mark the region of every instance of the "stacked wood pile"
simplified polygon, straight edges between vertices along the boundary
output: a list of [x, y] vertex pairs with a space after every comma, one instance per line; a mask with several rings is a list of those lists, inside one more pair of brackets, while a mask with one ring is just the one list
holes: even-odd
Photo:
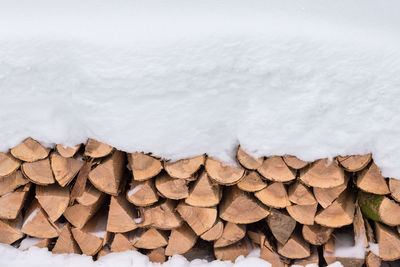
[[[98, 258], [112, 252], [137, 250], [149, 256], [152, 261], [163, 262], [169, 255], [180, 254], [190, 259], [201, 257], [233, 261], [240, 255], [247, 255], [252, 248], [260, 248], [262, 258], [270, 262], [273, 266], [304, 265], [311, 263], [328, 264], [338, 260], [345, 266], [379, 266], [381, 260], [390, 261], [400, 259], [400, 181], [384, 178], [370, 155], [336, 157], [331, 163], [326, 158], [312, 162], [305, 162], [292, 156], [277, 156], [254, 158], [239, 147], [237, 153], [238, 166], [228, 166], [211, 157], [204, 155], [172, 162], [142, 152], [126, 153], [90, 138], [85, 146], [65, 147], [58, 145], [53, 149], [47, 148], [29, 137], [7, 153], [0, 153], [0, 242], [25, 249], [31, 246], [46, 247], [54, 253], [81, 253]], [[379, 244], [379, 255], [374, 254], [373, 250], [359, 258], [339, 256], [335, 253], [336, 236], [343, 232], [349, 233], [355, 241], [367, 248], [370, 242]]]

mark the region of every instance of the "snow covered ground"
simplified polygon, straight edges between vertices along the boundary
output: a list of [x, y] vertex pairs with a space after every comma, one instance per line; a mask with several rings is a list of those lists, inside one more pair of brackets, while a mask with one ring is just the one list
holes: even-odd
[[[400, 178], [400, 38], [400, 1], [350, 0], [321, 1], [315, 0], [245, 0], [167, 0], [68, 0], [0, 0], [0, 150], [4, 151], [30, 136], [45, 143], [63, 143], [70, 145], [85, 141], [87, 137], [93, 137], [126, 151], [144, 151], [174, 159], [206, 153], [233, 164], [233, 151], [239, 143], [248, 151], [256, 155], [295, 154], [306, 161], [343, 154], [371, 153], [385, 176]], [[64, 256], [51, 257], [43, 251], [34, 250], [17, 257], [12, 249], [0, 246], [0, 266], [23, 266], [37, 255], [42, 256], [41, 266], [58, 265]], [[71, 264], [89, 259], [72, 255], [68, 260]], [[109, 266], [105, 257], [97, 266]], [[133, 260], [124, 256], [127, 267]]]

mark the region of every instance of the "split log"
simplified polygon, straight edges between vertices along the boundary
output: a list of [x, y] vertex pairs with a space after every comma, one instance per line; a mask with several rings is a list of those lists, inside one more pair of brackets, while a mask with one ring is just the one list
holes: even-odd
[[307, 258], [294, 260], [292, 263], [292, 266], [305, 266], [303, 267], [310, 266], [319, 266], [319, 258], [318, 251], [316, 247], [312, 247], [311, 250], [311, 255], [308, 257]]
[[115, 234], [112, 242], [110, 248], [111, 252], [120, 252], [132, 250], [136, 250], [131, 241], [130, 235], [134, 232], [129, 232], [131, 233], [117, 233]]
[[15, 147], [10, 150], [11, 154], [16, 158], [23, 161], [28, 162], [32, 162], [43, 159], [47, 157], [50, 151], [50, 149], [46, 148], [36, 141], [31, 138], [27, 138], [21, 143]]
[[32, 247], [45, 248], [47, 248], [48, 249], [50, 245], [51, 239], [41, 239], [27, 236], [27, 237], [24, 238], [19, 245], [18, 249], [23, 251], [27, 250]]
[[324, 208], [326, 208], [332, 204], [332, 202], [336, 200], [343, 191], [347, 188], [347, 184], [349, 179], [346, 177], [344, 182], [343, 184], [336, 187], [328, 188], [322, 188], [314, 187], [313, 189], [314, 195], [319, 204]]
[[4, 153], [0, 152], [0, 178], [2, 178], [8, 176], [16, 171], [20, 166], [20, 162], [12, 157], [11, 155]]
[[372, 158], [372, 154], [370, 153], [371, 154], [361, 155], [342, 156], [338, 156], [337, 159], [342, 167], [350, 172], [356, 172], [361, 170], [365, 168], [371, 160]]
[[6, 194], [1, 197], [0, 198], [0, 219], [12, 220], [17, 218], [17, 217], [21, 210], [29, 192], [29, 188], [30, 186], [28, 183], [28, 190], [26, 191], [25, 192], [23, 188], [20, 188], [13, 192]]
[[214, 242], [214, 248], [225, 247], [235, 243], [239, 241], [245, 237], [246, 233], [246, 225], [242, 224], [236, 224], [229, 222], [227, 222], [223, 230], [222, 236]]
[[318, 246], [326, 244], [329, 240], [333, 231], [333, 228], [326, 227], [316, 224], [312, 224], [314, 225], [303, 225], [302, 228], [302, 235], [305, 240], [311, 244], [314, 245]]
[[248, 244], [247, 244], [246, 240], [242, 240], [238, 242], [229, 246], [224, 247], [214, 248], [214, 254], [216, 258], [222, 261], [230, 261], [234, 262], [235, 261], [237, 257], [242, 256], [240, 255], [246, 256], [250, 253], [250, 249]]
[[210, 207], [206, 208], [200, 207], [195, 207], [188, 205], [181, 201], [177, 207], [177, 212], [181, 215], [182, 219], [186, 221], [188, 225], [192, 228], [195, 233], [200, 236], [207, 231], [212, 228], [217, 217], [217, 211], [216, 207]]
[[53, 184], [55, 181], [51, 167], [49, 158], [33, 162], [26, 162], [22, 164], [21, 169], [24, 175], [31, 181], [36, 184], [40, 185], [44, 185]]
[[18, 170], [8, 176], [0, 178], [0, 196], [2, 196], [8, 193], [12, 192], [19, 187], [28, 183], [29, 181], [23, 177], [22, 173]]
[[263, 236], [260, 243], [261, 243], [260, 248], [260, 258], [265, 260], [271, 264], [271, 266], [276, 267], [286, 267], [289, 265], [285, 264], [285, 263], [278, 254], [273, 251], [271, 246], [265, 236]]
[[136, 152], [134, 153], [128, 154], [128, 159], [130, 168], [132, 171], [133, 175], [133, 179], [137, 181], [144, 181], [153, 177], [159, 174], [162, 169], [162, 165], [160, 161], [157, 159], [143, 153]]
[[89, 161], [86, 161], [82, 166], [79, 171], [79, 173], [72, 188], [70, 196], [70, 204], [72, 205], [78, 197], [82, 196], [84, 194], [88, 178], [89, 173], [93, 164], [94, 159], [93, 158]]
[[400, 202], [400, 180], [395, 179], [391, 178], [389, 180], [389, 186], [391, 194], [392, 198], [398, 202]]
[[104, 157], [108, 155], [112, 152], [114, 148], [113, 147], [93, 139], [91, 139], [89, 138], [86, 145], [85, 146], [84, 156], [87, 156], [93, 158], [100, 158]]
[[118, 195], [120, 189], [120, 185], [122, 177], [124, 170], [124, 166], [125, 162], [124, 155], [121, 151], [116, 150], [111, 156], [106, 159], [99, 165], [97, 167], [90, 171], [88, 177], [92, 184], [99, 190], [103, 192], [114, 196]]
[[26, 213], [25, 216], [21, 231], [26, 234], [33, 237], [42, 238], [53, 238], [59, 236], [59, 229], [56, 229], [54, 224], [50, 223], [50, 222], [47, 216], [36, 200], [34, 200]]
[[170, 235], [169, 238], [168, 244], [165, 250], [165, 255], [168, 256], [172, 256], [176, 254], [183, 254], [190, 250], [195, 244], [197, 240], [198, 236], [196, 234], [190, 227], [185, 224], [184, 224], [178, 228], [172, 230]]
[[279, 182], [286, 182], [294, 180], [296, 177], [296, 173], [288, 167], [282, 158], [283, 157], [277, 156], [273, 156], [268, 158], [263, 162], [263, 163], [257, 170], [263, 177], [269, 180]]
[[81, 204], [86, 206], [90, 206], [93, 205], [98, 202], [101, 197], [103, 193], [97, 190], [94, 186], [89, 183], [87, 183], [85, 187], [85, 190], [81, 196], [76, 198], [76, 201]]
[[305, 167], [309, 164], [310, 164], [309, 162], [301, 160], [294, 156], [289, 155], [285, 155], [284, 157], [283, 155], [283, 159], [288, 166], [296, 170], [301, 169]]
[[174, 162], [164, 162], [164, 167], [166, 171], [169, 175], [170, 176], [174, 178], [184, 179], [188, 179], [192, 177], [200, 168], [204, 164], [205, 160], [205, 156], [204, 154], [199, 156], [191, 158], [179, 160]]
[[362, 243], [363, 247], [366, 248], [369, 246], [368, 241], [365, 225], [361, 210], [357, 202], [355, 212], [353, 223], [354, 235], [354, 239], [355, 243]]
[[400, 205], [394, 201], [384, 196], [380, 195], [375, 195], [367, 193], [360, 192], [358, 199], [359, 204], [362, 212], [366, 217], [371, 219], [375, 221], [382, 222], [388, 225], [393, 226], [400, 225]]
[[164, 263], [166, 259], [165, 252], [165, 248], [162, 247], [151, 250], [148, 254], [145, 255], [148, 256], [150, 261], [154, 263]]
[[267, 218], [267, 222], [270, 229], [273, 235], [279, 243], [284, 244], [285, 244], [292, 234], [296, 226], [296, 221], [290, 216], [284, 213], [277, 210], [273, 209], [270, 214]]
[[76, 204], [67, 208], [63, 215], [74, 227], [79, 228], [83, 228], [85, 224], [89, 221], [90, 217], [91, 219], [104, 202], [105, 198], [105, 194], [102, 194], [100, 198], [94, 204], [87, 206], [80, 204]]
[[305, 185], [321, 188], [329, 188], [336, 187], [343, 184], [345, 180], [344, 170], [338, 166], [336, 162], [329, 163], [327, 159], [321, 159], [316, 161], [309, 167], [305, 169], [300, 171], [300, 179]]
[[142, 181], [138, 181], [132, 180], [131, 185], [130, 183], [130, 188], [131, 189], [126, 192], [126, 196], [127, 200], [137, 206], [143, 207], [152, 205], [153, 204], [157, 202], [159, 197], [155, 188], [153, 179], [147, 179], [149, 180]]
[[247, 173], [246, 173], [243, 179], [241, 179], [239, 183], [237, 185], [241, 190], [249, 192], [254, 192], [259, 191], [265, 188], [267, 185], [261, 178], [257, 172], [255, 171], [251, 171]]
[[372, 163], [369, 167], [365, 169], [358, 175], [357, 180], [357, 186], [362, 190], [370, 193], [383, 195], [391, 193], [390, 192], [388, 186], [385, 179], [382, 175], [380, 170], [373, 161]]
[[210, 178], [214, 181], [219, 184], [226, 185], [233, 185], [238, 183], [243, 177], [244, 173], [244, 169], [231, 166], [222, 163], [210, 157], [206, 159], [205, 168]]
[[218, 184], [213, 184], [208, 175], [206, 171], [203, 171], [198, 178], [190, 188], [188, 197], [185, 200], [186, 203], [192, 206], [203, 207], [210, 207], [218, 205], [220, 201], [222, 196], [222, 192]]
[[71, 229], [73, 236], [82, 252], [84, 254], [88, 256], [93, 256], [97, 254], [101, 249], [103, 244], [103, 242], [102, 238], [100, 238], [83, 230], [76, 228]]
[[61, 187], [57, 184], [53, 184], [48, 186], [36, 186], [36, 194], [35, 196], [41, 206], [47, 214], [52, 222], [54, 222], [64, 213], [68, 206], [69, 202], [69, 189]]
[[266, 207], [261, 204], [248, 194], [242, 191], [235, 186], [231, 186], [233, 187], [228, 187], [224, 193], [224, 198], [222, 202], [219, 207], [219, 215], [223, 220], [235, 223], [242, 224], [247, 224], [251, 223], [256, 222], [268, 216], [269, 212]]
[[291, 204], [288, 197], [287, 192], [284, 185], [282, 183], [278, 182], [274, 182], [264, 189], [255, 193], [254, 192], [254, 196], [260, 200], [263, 203], [268, 206], [275, 208], [284, 208], [290, 205]]
[[161, 232], [158, 230], [154, 228], [149, 228], [149, 229], [142, 233], [141, 234], [138, 238], [134, 245], [136, 248], [149, 249], [154, 249], [166, 246], [168, 244], [168, 240], [166, 236]]
[[214, 241], [218, 239], [222, 236], [224, 228], [224, 226], [223, 222], [219, 219], [217, 219], [213, 226], [199, 237], [202, 239], [208, 241]]
[[155, 185], [159, 193], [164, 197], [170, 199], [178, 200], [187, 198], [189, 194], [189, 190], [188, 188], [187, 181], [183, 179], [179, 179], [170, 177], [167, 173], [164, 172], [160, 174], [155, 178]]
[[301, 224], [309, 225], [313, 225], [314, 223], [315, 216], [317, 209], [317, 203], [310, 205], [295, 205], [287, 206], [286, 209], [290, 216], [294, 219]]
[[137, 218], [135, 218], [134, 210], [134, 206], [129, 203], [123, 195], [117, 197], [113, 196], [111, 198], [107, 223], [107, 231], [116, 233], [120, 233], [127, 232], [133, 230], [137, 228]]
[[70, 225], [67, 223], [64, 225], [53, 249], [52, 252], [56, 254], [73, 254], [71, 253], [77, 254], [81, 254], [79, 247], [75, 241], [73, 237], [71, 232]]
[[51, 167], [53, 171], [55, 179], [56, 179], [59, 184], [63, 187], [70, 183], [79, 171], [83, 165], [84, 163], [83, 161], [75, 159], [76, 158], [66, 158], [62, 156], [57, 153], [52, 153], [50, 157], [51, 159]]
[[301, 259], [309, 257], [311, 253], [310, 252], [310, 247], [308, 243], [298, 234], [294, 233], [288, 240], [284, 245], [280, 244], [279, 242], [277, 245], [277, 252], [281, 255], [287, 258], [294, 259]]
[[261, 240], [263, 239], [264, 241], [265, 237], [265, 234], [259, 230], [252, 229], [248, 229], [247, 234], [247, 235], [251, 242], [257, 245], [261, 245], [262, 244]]
[[[151, 226], [157, 229], [165, 230], [169, 230], [174, 229], [180, 227], [183, 221], [182, 220], [175, 210], [176, 206], [175, 202], [171, 200], [167, 200], [151, 207], [144, 208], [143, 213], [143, 221], [139, 222], [137, 227]], [[135, 221], [140, 221], [140, 218]]]
[[251, 170], [255, 170], [259, 168], [262, 164], [264, 159], [262, 158], [264, 157], [255, 158], [247, 153], [243, 149], [241, 146], [239, 146], [237, 152], [236, 156], [239, 163], [245, 168]]
[[336, 228], [351, 224], [353, 222], [355, 207], [355, 205], [352, 193], [350, 193], [345, 191], [329, 206], [325, 209], [319, 212], [318, 213], [315, 218], [315, 222], [321, 225], [328, 227]]
[[297, 182], [289, 186], [288, 192], [288, 196], [290, 201], [295, 204], [302, 205], [312, 205], [316, 203], [316, 201], [310, 189], [299, 182]]
[[380, 267], [382, 263], [382, 262], [381, 258], [376, 255], [371, 251], [370, 250], [367, 254], [366, 259], [366, 267]]
[[24, 234], [15, 227], [12, 227], [7, 220], [0, 220], [0, 243], [6, 244], [10, 244], [9, 245], [20, 239], [24, 237]]
[[56, 147], [57, 152], [63, 157], [66, 158], [70, 158], [74, 156], [77, 153], [81, 146], [81, 144], [79, 144], [73, 147], [69, 147], [59, 144], [57, 144]]

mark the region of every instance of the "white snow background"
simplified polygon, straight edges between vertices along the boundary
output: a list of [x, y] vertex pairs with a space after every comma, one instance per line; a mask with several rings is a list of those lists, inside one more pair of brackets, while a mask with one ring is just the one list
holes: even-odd
[[[350, 154], [371, 153], [385, 176], [400, 178], [400, 2], [396, 0], [379, 1], [373, 0], [275, 0], [165, 0], [0, 0], [0, 151], [5, 151], [29, 136], [47, 144], [62, 143], [69, 145], [84, 142], [90, 137], [106, 142], [124, 151], [146, 151], [166, 158], [177, 159], [206, 153], [229, 163], [234, 163], [234, 150], [239, 143], [254, 156], [292, 154], [306, 160]], [[31, 266], [36, 256], [41, 258], [42, 266], [69, 264], [82, 256], [72, 256], [65, 262], [61, 256], [49, 256], [38, 249], [24, 253], [0, 245], [0, 266]], [[129, 266], [130, 257], [124, 255], [120, 266]], [[104, 258], [97, 265], [117, 264]], [[171, 262], [164, 266], [190, 266]]]

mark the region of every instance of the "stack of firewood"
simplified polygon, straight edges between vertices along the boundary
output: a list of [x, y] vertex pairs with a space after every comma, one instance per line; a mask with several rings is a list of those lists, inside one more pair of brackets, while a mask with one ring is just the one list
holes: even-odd
[[[393, 179], [385, 179], [373, 161], [371, 155], [339, 156], [330, 163], [326, 158], [312, 162], [305, 162], [293, 156], [277, 156], [254, 158], [239, 147], [237, 153], [238, 166], [228, 166], [213, 158], [204, 155], [172, 162], [164, 160], [150, 154], [121, 152], [106, 144], [91, 139], [85, 144], [71, 148], [58, 145], [53, 149], [47, 148], [29, 137], [7, 153], [0, 153], [0, 242], [25, 249], [31, 246], [46, 247], [54, 253], [81, 253], [98, 258], [111, 252], [137, 250], [149, 256], [152, 261], [163, 262], [169, 255], [180, 254], [190, 259], [199, 257], [234, 261], [239, 255], [247, 255], [252, 248], [260, 248], [262, 258], [277, 266], [286, 266], [290, 264], [306, 265], [310, 263], [329, 264], [337, 260], [346, 266], [379, 266], [381, 260], [392, 261], [400, 259], [400, 204], [400, 181]], [[335, 254], [335, 241], [345, 233], [350, 236], [367, 251], [364, 257], [346, 257]], [[370, 243], [379, 243], [379, 255], [368, 249]]]

